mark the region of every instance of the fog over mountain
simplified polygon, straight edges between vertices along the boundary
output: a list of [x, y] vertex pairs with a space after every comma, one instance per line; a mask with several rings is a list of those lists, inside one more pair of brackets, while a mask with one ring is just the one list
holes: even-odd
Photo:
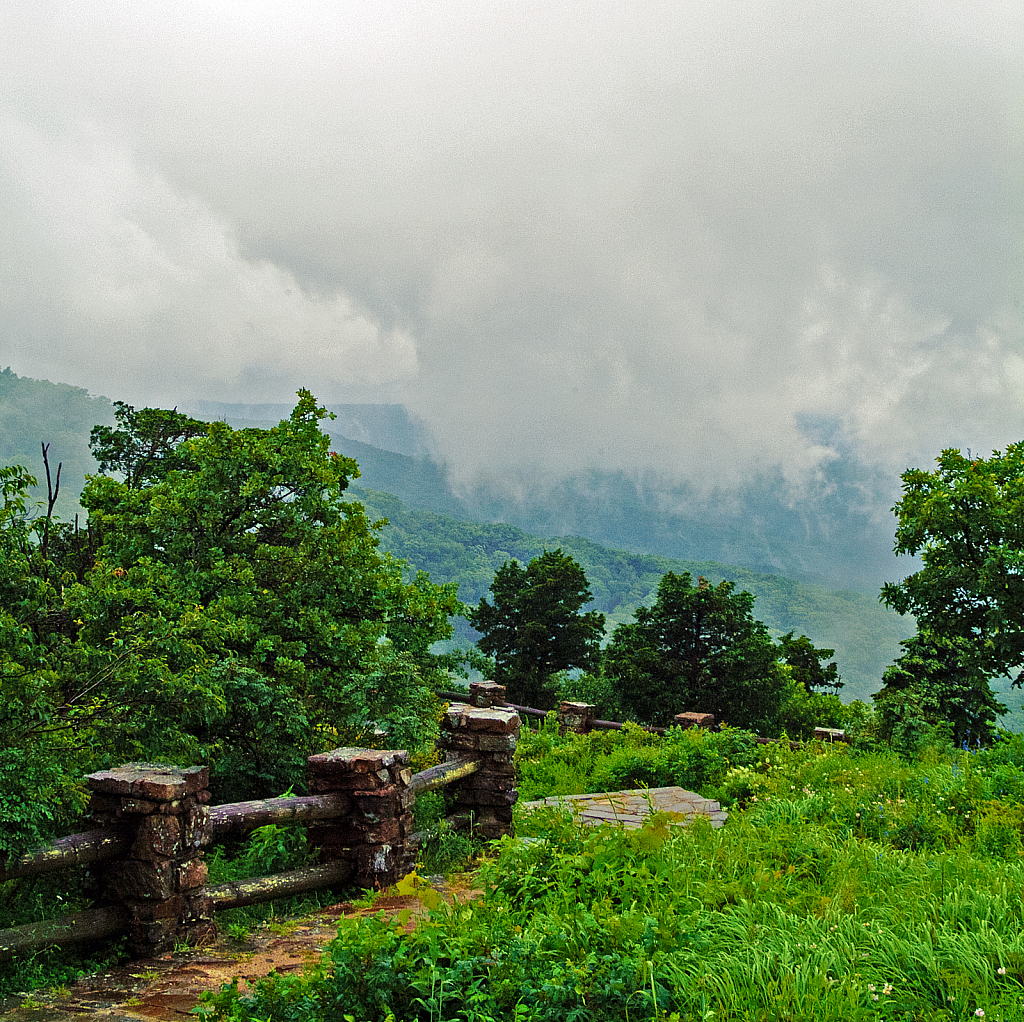
[[247, 3], [39, 4], [10, 0], [0, 9], [0, 361], [22, 375], [65, 381], [132, 403], [285, 402], [303, 385], [327, 402], [403, 403], [420, 425], [419, 435], [465, 498], [497, 486], [511, 501], [607, 472], [667, 506], [748, 510], [752, 485], [785, 514], [851, 539], [830, 507], [861, 498], [867, 522], [885, 513], [902, 467], [927, 463], [945, 445], [988, 451], [1024, 436], [1024, 118], [1024, 7], [1003, 2], [795, 0], [469, 3]]

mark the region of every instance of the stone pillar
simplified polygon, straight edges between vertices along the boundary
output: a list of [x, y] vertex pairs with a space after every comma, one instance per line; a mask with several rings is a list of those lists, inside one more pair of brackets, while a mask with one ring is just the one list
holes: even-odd
[[211, 904], [201, 891], [206, 882], [207, 869], [200, 850], [212, 837], [209, 807], [209, 767], [180, 768], [157, 764], [133, 763], [85, 777], [91, 793], [89, 813], [97, 825], [125, 824], [133, 829], [136, 837], [127, 857], [97, 866], [104, 900], [126, 904], [132, 916], [128, 940], [135, 954], [153, 954], [181, 942], [196, 943], [215, 932]]
[[596, 717], [596, 705], [567, 701], [561, 701], [557, 713], [557, 718], [560, 732], [587, 733], [593, 729], [593, 723]]
[[683, 712], [685, 713], [676, 714], [673, 719], [675, 724], [685, 730], [694, 727], [710, 729], [715, 725], [715, 715], [710, 713]]
[[411, 807], [415, 796], [407, 789], [411, 776], [409, 752], [402, 750], [375, 750], [356, 748], [341, 748], [307, 758], [312, 792], [345, 794], [352, 800], [348, 815], [331, 822], [313, 824], [308, 829], [309, 841], [320, 849], [321, 857], [325, 862], [347, 857], [353, 864], [353, 882], [367, 889], [389, 887], [411, 868], [412, 853], [407, 854], [407, 838], [413, 831]]
[[470, 691], [469, 702], [472, 707], [487, 708], [506, 705], [506, 687], [492, 681], [470, 682]]
[[514, 710], [497, 706], [482, 707], [453, 702], [442, 720], [439, 745], [447, 760], [479, 759], [482, 763], [481, 770], [449, 786], [455, 797], [456, 809], [470, 811], [473, 818], [473, 831], [487, 839], [497, 838], [512, 832], [512, 808], [518, 797], [514, 759], [520, 726], [519, 714]]

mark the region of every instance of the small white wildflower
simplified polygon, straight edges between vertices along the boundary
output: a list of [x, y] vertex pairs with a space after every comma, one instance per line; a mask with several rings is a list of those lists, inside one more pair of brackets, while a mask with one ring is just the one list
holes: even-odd
[[981, 1018], [985, 1017], [985, 1013], [983, 1009], [977, 1008], [974, 1013], [975, 1017]]
[[1002, 976], [1006, 974], [1006, 968], [1002, 966], [1000, 966], [997, 970], [997, 974]]

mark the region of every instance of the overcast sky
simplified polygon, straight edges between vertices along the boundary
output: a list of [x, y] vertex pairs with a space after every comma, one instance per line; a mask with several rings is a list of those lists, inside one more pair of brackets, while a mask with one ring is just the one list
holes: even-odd
[[797, 481], [835, 455], [810, 423], [838, 430], [865, 461], [899, 469], [948, 445], [988, 450], [1024, 436], [1024, 6], [1014, 0], [706, 0], [534, 0], [134, 3], [7, 0], [0, 6], [0, 363], [20, 374], [76, 384], [138, 405], [189, 400], [288, 401], [300, 385], [329, 401], [402, 401], [426, 422], [453, 467], [646, 468], [708, 484], [775, 467]]

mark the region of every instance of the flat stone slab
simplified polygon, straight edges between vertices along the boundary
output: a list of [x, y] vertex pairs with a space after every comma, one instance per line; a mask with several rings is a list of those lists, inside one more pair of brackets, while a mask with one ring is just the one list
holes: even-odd
[[725, 824], [728, 814], [719, 803], [677, 786], [657, 788], [625, 790], [617, 792], [554, 796], [522, 804], [526, 810], [547, 806], [571, 807], [582, 824], [615, 823], [632, 829], [639, 828], [652, 811], [673, 814], [673, 824], [685, 825], [699, 815], [707, 817], [716, 830]]

